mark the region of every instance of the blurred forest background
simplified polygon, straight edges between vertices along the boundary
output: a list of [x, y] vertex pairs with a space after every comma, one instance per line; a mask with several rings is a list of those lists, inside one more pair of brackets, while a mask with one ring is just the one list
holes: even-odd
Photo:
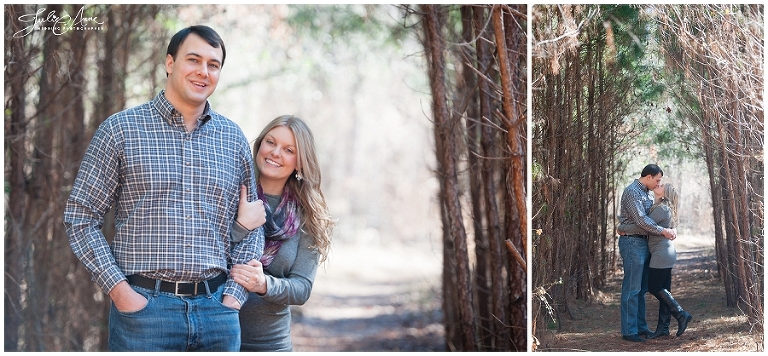
[[[533, 334], [538, 336], [548, 330], [556, 333], [561, 320], [573, 315], [577, 301], [597, 302], [609, 279], [621, 270], [615, 230], [621, 193], [647, 163], [657, 163], [664, 171], [663, 181], [674, 185], [680, 193], [680, 224], [677, 230], [682, 239], [712, 241], [725, 307], [744, 312], [743, 330], [762, 334], [764, 318], [764, 71], [764, 7], [760, 5], [542, 5], [532, 7], [532, 176], [532, 229]], [[720, 304], [720, 299], [696, 302]]]
[[[323, 192], [338, 223], [328, 263], [320, 267], [312, 300], [332, 300], [338, 289], [361, 290], [384, 273], [389, 279], [386, 286], [415, 284], [430, 301], [422, 303], [440, 324], [438, 350], [526, 350], [526, 151], [526, 6], [519, 6], [251, 5], [4, 5], [5, 261], [5, 351], [105, 351], [107, 301], [71, 252], [62, 223], [63, 208], [82, 157], [96, 127], [111, 114], [151, 99], [165, 85], [163, 63], [169, 38], [181, 28], [194, 24], [209, 24], [223, 37], [228, 54], [216, 92], [209, 99], [214, 109], [238, 123], [251, 141], [265, 124], [278, 115], [293, 114], [305, 119], [315, 134], [323, 177]], [[38, 28], [52, 24], [50, 13], [87, 28], [60, 32]], [[324, 281], [338, 281], [334, 267], [355, 271], [345, 285], [327, 285]], [[103, 229], [108, 238], [112, 234], [109, 216]], [[299, 314], [312, 314], [309, 306]]]

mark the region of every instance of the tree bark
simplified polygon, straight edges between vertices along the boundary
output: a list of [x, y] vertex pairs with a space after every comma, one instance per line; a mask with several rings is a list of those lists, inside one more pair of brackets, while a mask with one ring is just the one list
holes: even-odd
[[460, 11], [462, 19], [462, 38], [465, 43], [469, 44], [474, 42], [477, 48], [473, 54], [469, 46], [462, 46], [461, 61], [463, 80], [459, 85], [462, 108], [466, 106], [466, 110], [457, 110], [457, 112], [466, 112], [467, 159], [469, 182], [469, 191], [472, 208], [472, 218], [475, 247], [474, 251], [476, 263], [474, 273], [474, 287], [479, 325], [478, 332], [480, 340], [479, 351], [489, 351], [493, 342], [491, 309], [492, 305], [490, 292], [491, 288], [490, 274], [493, 266], [489, 260], [489, 235], [485, 233], [482, 197], [483, 191], [481, 162], [482, 153], [480, 145], [482, 122], [480, 102], [489, 100], [484, 91], [479, 89], [479, 86], [488, 86], [484, 81], [478, 81], [472, 66], [479, 68], [480, 72], [487, 74], [479, 54], [485, 46], [484, 41], [475, 41], [475, 36], [482, 36], [482, 21], [485, 11], [485, 7], [461, 6]]
[[447, 96], [445, 86], [445, 77], [443, 53], [444, 49], [443, 39], [439, 32], [445, 17], [440, 7], [433, 5], [424, 5], [420, 7], [424, 14], [425, 45], [428, 57], [430, 84], [433, 98], [432, 102], [435, 140], [437, 148], [438, 171], [443, 209], [446, 211], [443, 229], [448, 231], [448, 236], [452, 241], [455, 248], [456, 258], [459, 318], [458, 323], [464, 351], [476, 351], [475, 332], [474, 328], [472, 294], [470, 290], [469, 265], [466, 241], [466, 233], [463, 226], [461, 208], [459, 200], [460, 194], [458, 187], [456, 157], [455, 136], [456, 121], [452, 119], [447, 106]]
[[7, 158], [6, 177], [9, 193], [9, 201], [14, 203], [6, 205], [6, 212], [4, 264], [5, 268], [4, 285], [4, 351], [18, 351], [19, 329], [23, 323], [21, 299], [21, 291], [23, 264], [23, 252], [25, 243], [23, 226], [26, 225], [25, 211], [26, 201], [25, 189], [24, 162], [26, 158], [26, 132], [27, 121], [25, 108], [27, 99], [24, 87], [30, 77], [27, 54], [25, 50], [26, 37], [16, 38], [8, 35], [22, 30], [14, 20], [24, 12], [24, 5], [5, 5], [5, 60], [6, 66], [4, 84], [6, 94], [5, 117], [5, 147]]

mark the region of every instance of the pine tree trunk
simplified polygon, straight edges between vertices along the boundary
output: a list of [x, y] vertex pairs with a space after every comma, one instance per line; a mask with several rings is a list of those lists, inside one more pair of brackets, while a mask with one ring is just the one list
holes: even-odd
[[457, 127], [457, 120], [453, 120], [448, 110], [445, 83], [445, 65], [443, 55], [444, 48], [443, 39], [439, 32], [445, 18], [445, 14], [439, 6], [431, 5], [424, 5], [420, 7], [424, 14], [425, 46], [428, 58], [430, 83], [433, 98], [432, 105], [435, 139], [437, 150], [438, 172], [442, 202], [441, 206], [445, 209], [443, 229], [448, 231], [448, 236], [452, 241], [455, 249], [456, 263], [455, 270], [457, 281], [456, 285], [458, 292], [458, 318], [459, 334], [463, 343], [461, 350], [468, 351], [476, 351], [476, 345], [473, 307], [466, 236], [462, 219], [462, 211], [459, 200], [460, 195], [458, 187], [456, 158], [458, 154], [455, 144], [455, 131]]
[[21, 284], [23, 280], [23, 252], [26, 241], [24, 232], [26, 199], [25, 188], [24, 164], [26, 157], [26, 93], [24, 87], [30, 76], [27, 68], [29, 61], [25, 56], [25, 37], [17, 38], [7, 35], [21, 30], [13, 20], [23, 13], [23, 5], [5, 5], [5, 60], [6, 66], [4, 83], [6, 95], [5, 117], [6, 121], [5, 131], [6, 157], [6, 181], [10, 204], [6, 205], [6, 212], [4, 263], [5, 276], [4, 281], [4, 351], [18, 351], [19, 331], [23, 323], [21, 299]]

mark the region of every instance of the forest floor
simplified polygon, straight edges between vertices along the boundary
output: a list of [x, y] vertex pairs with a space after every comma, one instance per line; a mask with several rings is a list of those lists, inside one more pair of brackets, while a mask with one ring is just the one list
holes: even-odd
[[319, 267], [311, 298], [305, 305], [292, 308], [292, 339], [295, 351], [323, 352], [330, 351], [445, 351], [444, 331], [441, 308], [441, 248], [425, 242], [409, 245], [394, 243], [385, 245], [373, 243], [341, 244], [334, 246], [327, 263]]
[[[440, 281], [441, 269], [440, 246], [418, 245], [347, 244], [334, 247], [328, 262], [319, 268], [311, 298], [305, 305], [293, 308], [292, 337], [295, 351], [323, 352], [332, 351], [446, 351], [442, 322]], [[622, 340], [619, 328], [619, 301], [622, 276], [621, 268], [609, 278], [605, 288], [597, 294], [592, 302], [577, 300], [569, 302], [570, 315], [561, 315], [559, 330], [538, 330], [535, 334], [537, 351], [677, 351], [700, 352], [723, 351], [764, 351], [764, 334], [751, 331], [744, 313], [737, 308], [726, 307], [723, 286], [718, 279], [712, 238], [681, 235], [676, 241], [678, 261], [673, 272], [673, 296], [694, 316], [684, 335], [675, 337], [676, 320], [670, 324], [673, 336], [637, 343]], [[657, 300], [648, 294], [646, 301], [648, 306], [647, 322], [652, 330], [656, 328]]]
[[[678, 253], [677, 262], [673, 271], [672, 294], [684, 309], [694, 317], [682, 336], [676, 338], [677, 322], [673, 319], [670, 325], [671, 336], [651, 340], [641, 343], [625, 341], [621, 338], [619, 313], [622, 273], [621, 268], [609, 278], [606, 288], [597, 295], [592, 303], [579, 300], [569, 301], [570, 316], [561, 314], [560, 330], [537, 330], [538, 351], [679, 351], [694, 352], [731, 351], [751, 352], [764, 350], [764, 334], [751, 331], [744, 313], [737, 308], [726, 307], [724, 288], [718, 278], [713, 238], [682, 235], [674, 242]], [[646, 300], [647, 306], [647, 322], [650, 329], [655, 331], [658, 312], [658, 301], [648, 293]]]

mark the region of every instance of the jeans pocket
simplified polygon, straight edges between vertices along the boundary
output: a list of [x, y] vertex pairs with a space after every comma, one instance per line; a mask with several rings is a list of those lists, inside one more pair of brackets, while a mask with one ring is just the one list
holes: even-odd
[[223, 303], [223, 295], [218, 295], [214, 294], [211, 298], [212, 299], [214, 299], [221, 307], [226, 309], [227, 310], [235, 313], [239, 313], [239, 310], [237, 309], [232, 308], [224, 304]]
[[146, 299], [147, 303], [140, 309], [134, 311], [126, 312], [119, 310], [115, 305], [113, 301], [112, 306], [117, 313], [124, 316], [135, 316], [140, 314], [145, 311], [149, 308], [153, 298], [150, 294], [143, 290], [139, 288], [132, 286], [133, 290], [138, 293]]

